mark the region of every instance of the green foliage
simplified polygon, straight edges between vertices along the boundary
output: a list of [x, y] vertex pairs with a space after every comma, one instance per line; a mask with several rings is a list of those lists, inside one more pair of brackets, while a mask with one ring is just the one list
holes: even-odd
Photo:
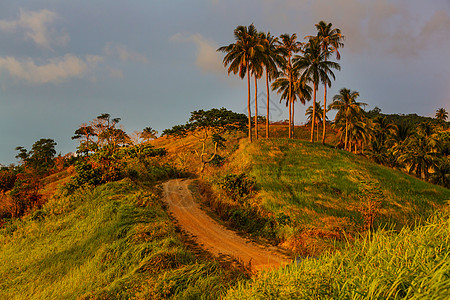
[[121, 149], [124, 153], [126, 155], [131, 158], [135, 158], [142, 159], [153, 157], [161, 157], [166, 156], [167, 152], [164, 148], [159, 148], [155, 149], [152, 145], [146, 144], [139, 144], [132, 147], [129, 147]]
[[41, 175], [45, 173], [54, 166], [54, 159], [56, 152], [55, 148], [56, 144], [55, 140], [49, 139], [40, 139], [33, 144], [31, 151], [28, 152], [26, 149], [20, 146], [15, 149], [20, 152], [16, 157], [20, 159], [28, 166], [35, 170], [36, 174]]
[[240, 284], [238, 288], [229, 291], [225, 299], [447, 299], [450, 294], [450, 279], [448, 275], [450, 271], [449, 257], [450, 253], [450, 220], [448, 211], [444, 213], [437, 213], [424, 225], [414, 229], [404, 228], [398, 234], [388, 231], [379, 231], [356, 241], [345, 250], [331, 254], [327, 254], [314, 258], [303, 258], [292, 264], [278, 270], [263, 272], [249, 282]]
[[90, 185], [95, 186], [103, 183], [103, 176], [102, 172], [100, 168], [95, 168], [89, 163], [85, 161], [79, 161], [75, 166], [76, 174], [66, 186], [67, 191], [70, 193], [74, 192], [77, 189], [84, 185]]
[[214, 134], [229, 132], [237, 130], [244, 130], [246, 127], [246, 122], [247, 118], [245, 115], [233, 112], [224, 108], [218, 109], [214, 108], [207, 111], [201, 110], [191, 112], [191, 116], [188, 122], [184, 125], [176, 125], [170, 129], [163, 130], [163, 135], [174, 136], [186, 136], [189, 132], [202, 131], [206, 129], [212, 129]]
[[0, 229], [0, 276], [2, 280], [0, 284], [0, 299], [149, 299], [196, 299], [200, 298], [211, 299], [221, 298], [229, 287], [244, 276], [223, 267], [218, 262], [208, 262], [204, 258], [196, 256], [184, 246], [159, 199], [161, 192], [157, 189], [144, 189], [130, 180], [125, 180], [80, 190], [67, 197], [58, 195], [29, 217], [19, 220], [12, 220]]
[[221, 181], [220, 185], [230, 198], [241, 203], [245, 201], [246, 197], [250, 196], [255, 190], [256, 186], [256, 182], [255, 179], [248, 176], [244, 173], [238, 174], [229, 174], [224, 176]]

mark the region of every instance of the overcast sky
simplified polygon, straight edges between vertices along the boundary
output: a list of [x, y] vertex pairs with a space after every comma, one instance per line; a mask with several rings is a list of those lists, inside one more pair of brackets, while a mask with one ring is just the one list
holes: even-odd
[[[246, 82], [228, 74], [221, 63], [223, 55], [214, 51], [219, 47], [233, 42], [233, 30], [239, 25], [255, 24], [259, 31], [269, 31], [274, 35], [297, 33], [299, 38], [316, 34], [315, 24], [323, 20], [342, 30], [346, 45], [341, 51], [341, 71], [336, 74], [336, 80], [329, 92], [330, 98], [344, 87], [360, 92], [360, 100], [369, 104], [368, 110], [378, 106], [385, 113], [414, 113], [432, 117], [440, 106], [450, 112], [450, 0], [444, 0], [251, 0], [134, 0], [130, 1], [108, 0], [84, 1], [33, 0], [0, 1], [0, 164], [16, 163], [14, 147], [21, 146], [30, 149], [33, 143], [42, 138], [53, 138], [57, 143], [57, 151], [63, 154], [76, 150], [76, 143], [70, 139], [77, 127], [105, 112], [122, 119], [121, 123], [128, 133], [150, 126], [159, 131], [186, 122], [192, 110], [224, 107], [239, 112], [246, 112]], [[280, 104], [278, 95], [272, 92], [273, 109], [271, 113], [274, 120], [287, 119], [285, 106]], [[305, 107], [299, 105], [296, 112], [297, 122], [304, 122]], [[264, 90], [264, 81], [258, 87]]]

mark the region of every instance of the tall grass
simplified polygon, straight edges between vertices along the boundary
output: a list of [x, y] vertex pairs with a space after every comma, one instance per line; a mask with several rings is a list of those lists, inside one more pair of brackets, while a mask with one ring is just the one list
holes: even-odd
[[[236, 174], [243, 172], [256, 178], [258, 194], [241, 208], [259, 212], [262, 218], [268, 219], [269, 227], [254, 233], [267, 237], [271, 235], [278, 241], [284, 241], [281, 245], [299, 255], [316, 255], [326, 250], [339, 248], [346, 239], [353, 239], [360, 232], [368, 229], [391, 228], [399, 230], [404, 226], [412, 226], [416, 223], [427, 218], [438, 208], [443, 206], [450, 197], [450, 190], [430, 184], [395, 170], [375, 164], [362, 157], [326, 146], [297, 140], [277, 139], [262, 139], [250, 144], [243, 142], [239, 150], [233, 156], [229, 165], [209, 178], [212, 185], [229, 172]], [[228, 202], [219, 195], [215, 201]], [[220, 195], [220, 188], [216, 184], [215, 191]]]
[[14, 220], [4, 225], [0, 230], [0, 299], [73, 299], [77, 298], [116, 299], [212, 298], [219, 298], [234, 281], [231, 276], [232, 271], [226, 270], [218, 262], [209, 262], [196, 256], [183, 245], [160, 201], [157, 189], [142, 188], [128, 179], [100, 186], [94, 189], [79, 190], [69, 197], [56, 196], [40, 210], [24, 218]]
[[424, 224], [413, 229], [403, 228], [399, 234], [388, 231], [381, 230], [365, 237], [353, 244], [343, 251], [332, 254], [325, 254], [316, 258], [306, 258], [277, 271], [263, 273], [249, 282], [240, 284], [238, 288], [232, 289], [228, 292], [226, 299], [450, 299], [450, 224], [449, 211], [442, 213], [437, 213]]

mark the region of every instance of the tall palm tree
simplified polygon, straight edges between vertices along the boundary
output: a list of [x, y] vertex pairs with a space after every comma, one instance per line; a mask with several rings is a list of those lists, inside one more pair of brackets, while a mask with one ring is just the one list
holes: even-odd
[[[319, 102], [316, 103], [316, 110], [314, 124], [317, 128], [317, 133], [318, 131], [318, 125], [322, 120], [322, 116], [324, 116], [322, 107], [319, 100]], [[313, 114], [313, 106], [309, 106], [306, 111], [305, 114], [305, 115], [307, 118], [308, 123], [311, 122], [312, 122]]]
[[249, 141], [252, 141], [251, 119], [250, 96], [250, 64], [257, 52], [263, 52], [263, 46], [257, 43], [254, 37], [257, 35], [257, 31], [254, 25], [252, 24], [248, 26], [249, 27], [240, 25], [234, 31], [234, 35], [236, 42], [219, 48], [216, 50], [218, 51], [226, 53], [223, 62], [224, 66], [228, 66], [228, 75], [232, 72], [239, 75], [242, 80], [247, 76], [248, 94], [248, 99], [247, 103], [248, 109], [248, 133]]
[[255, 45], [260, 46], [254, 52], [252, 57], [250, 61], [250, 66], [251, 72], [254, 77], [255, 83], [255, 114], [254, 118], [255, 130], [255, 138], [258, 139], [258, 80], [262, 77], [264, 70], [265, 50], [264, 41], [261, 36], [261, 32], [252, 36], [254, 40]]
[[[318, 32], [316, 37], [319, 41], [322, 52], [326, 55], [324, 56], [325, 62], [329, 56], [330, 52], [336, 53], [337, 60], [340, 60], [340, 54], [338, 49], [344, 46], [343, 41], [344, 37], [341, 33], [340, 29], [336, 28], [332, 29], [332, 23], [328, 23], [321, 21], [315, 25]], [[322, 112], [324, 113], [323, 120], [323, 129], [322, 144], [326, 143], [325, 142], [326, 130], [326, 109]], [[324, 107], [326, 107], [327, 101], [327, 84], [324, 84]], [[328, 84], [328, 86], [331, 86], [331, 80]], [[309, 39], [313, 37], [305, 37]]]
[[[277, 90], [277, 94], [281, 94], [280, 101], [285, 100], [287, 106], [294, 103], [298, 100], [300, 103], [304, 104], [311, 99], [312, 88], [308, 85], [304, 77], [299, 77], [298, 70], [293, 70], [292, 79], [291, 82], [284, 72], [282, 76], [277, 78], [272, 84], [272, 90]], [[294, 113], [291, 106], [291, 110], [289, 123], [294, 125]], [[290, 133], [289, 138], [293, 137], [293, 132], [290, 127]]]
[[264, 58], [263, 63], [265, 71], [266, 85], [267, 103], [266, 107], [267, 111], [266, 120], [266, 138], [269, 138], [269, 126], [270, 122], [269, 118], [270, 110], [270, 103], [269, 82], [277, 78], [279, 73], [277, 67], [282, 65], [282, 57], [278, 48], [278, 38], [273, 36], [269, 33], [261, 33], [261, 40], [264, 47]]
[[362, 102], [358, 102], [355, 100], [359, 97], [359, 93], [346, 88], [342, 88], [337, 95], [333, 96], [333, 101], [328, 108], [333, 109], [338, 111], [334, 120], [339, 119], [345, 120], [345, 135], [344, 148], [348, 150], [348, 138], [349, 126], [353, 118], [358, 115], [362, 115], [362, 107], [368, 104]]
[[[310, 39], [305, 47], [303, 56], [296, 56], [293, 60], [294, 68], [304, 70], [301, 76], [314, 83], [313, 84], [313, 120], [315, 117], [316, 109], [315, 105], [316, 101], [316, 94], [319, 83], [330, 84], [330, 77], [336, 79], [332, 69], [340, 70], [340, 66], [338, 63], [327, 60], [325, 58], [327, 54], [321, 51], [320, 43], [318, 39]], [[314, 142], [314, 128], [312, 123], [311, 132], [311, 142]]]
[[446, 121], [446, 120], [448, 117], [448, 112], [443, 108], [439, 108], [436, 112], [436, 116], [435, 114], [436, 119], [440, 120], [441, 121]]
[[285, 33], [285, 34], [280, 35], [280, 43], [278, 47], [280, 53], [284, 58], [282, 70], [283, 68], [285, 75], [288, 79], [290, 88], [288, 90], [288, 94], [289, 118], [289, 138], [292, 138], [292, 131], [293, 123], [292, 119], [293, 87], [293, 77], [294, 75], [293, 70], [292, 59], [293, 55], [301, 50], [302, 44], [296, 40], [297, 36], [295, 33], [291, 35]]

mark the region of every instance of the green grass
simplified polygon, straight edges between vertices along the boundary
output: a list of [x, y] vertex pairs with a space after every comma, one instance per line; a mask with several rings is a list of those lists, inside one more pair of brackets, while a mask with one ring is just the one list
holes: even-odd
[[404, 227], [399, 234], [387, 231], [379, 231], [358, 241], [342, 251], [331, 254], [326, 254], [316, 258], [307, 258], [276, 271], [263, 273], [248, 282], [242, 283], [236, 288], [231, 288], [225, 299], [450, 299], [450, 225], [449, 212], [435, 214], [424, 226], [417, 227], [413, 230]]
[[[424, 220], [450, 200], [450, 190], [424, 182], [399, 171], [375, 164], [360, 156], [316, 143], [313, 144], [305, 141], [282, 139], [261, 139], [250, 144], [243, 140], [240, 150], [236, 152], [226, 170], [221, 170], [212, 176], [211, 182], [216, 182], [227, 172], [235, 173], [244, 172], [256, 178], [258, 189], [257, 195], [249, 201], [249, 205], [260, 212], [264, 217], [275, 220], [280, 216], [289, 216], [288, 224], [276, 224], [274, 229], [277, 240], [284, 241], [283, 246], [300, 255], [315, 255], [327, 249], [332, 249], [337, 246], [336, 242], [341, 242], [353, 238], [370, 226], [374, 228], [387, 228], [399, 230], [406, 225], [413, 226], [417, 221]], [[372, 225], [366, 214], [374, 212], [374, 220]], [[371, 210], [370, 205], [377, 201], [379, 205]], [[221, 191], [217, 186], [216, 191]]]
[[185, 247], [161, 203], [157, 192], [142, 187], [125, 178], [124, 180], [77, 192], [69, 197], [60, 195], [53, 198], [40, 210], [24, 218], [11, 221], [3, 226], [0, 231], [0, 299], [73, 299], [77, 298], [118, 299], [158, 299], [219, 298], [234, 281], [243, 276], [231, 276], [233, 271], [224, 269], [219, 263], [196, 257], [192, 252]]

